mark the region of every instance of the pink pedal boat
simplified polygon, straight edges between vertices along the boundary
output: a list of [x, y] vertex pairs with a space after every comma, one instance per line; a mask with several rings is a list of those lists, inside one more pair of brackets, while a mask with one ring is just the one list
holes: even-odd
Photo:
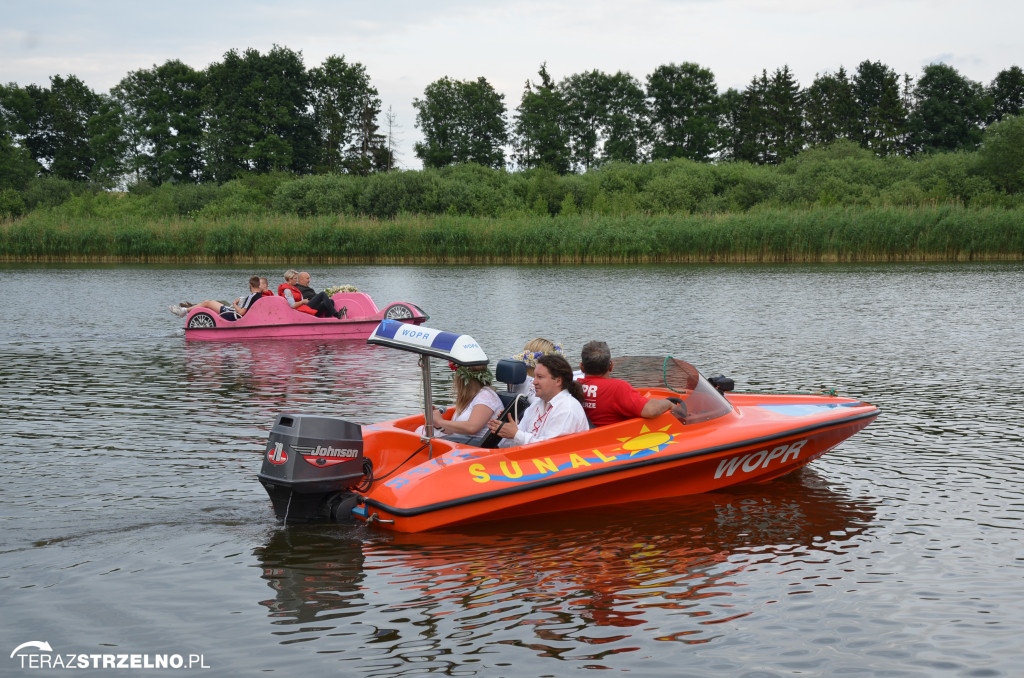
[[430, 317], [415, 304], [404, 302], [393, 303], [380, 311], [369, 295], [361, 292], [338, 292], [331, 297], [337, 309], [347, 308], [347, 315], [342, 319], [320, 318], [292, 309], [284, 297], [270, 296], [259, 299], [245, 315], [237, 320], [230, 321], [205, 308], [194, 308], [188, 313], [185, 323], [185, 339], [190, 340], [240, 340], [260, 338], [290, 338], [367, 339], [382, 320], [389, 319], [419, 325]]

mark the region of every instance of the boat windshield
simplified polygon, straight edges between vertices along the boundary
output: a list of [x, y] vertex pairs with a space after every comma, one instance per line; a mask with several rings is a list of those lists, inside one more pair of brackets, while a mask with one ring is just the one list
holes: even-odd
[[671, 357], [643, 356], [626, 356], [614, 358], [613, 376], [627, 381], [636, 389], [667, 389], [674, 392], [684, 401], [686, 412], [681, 418], [684, 424], [691, 424], [711, 420], [732, 411], [732, 406], [726, 398], [701, 375], [693, 365]]

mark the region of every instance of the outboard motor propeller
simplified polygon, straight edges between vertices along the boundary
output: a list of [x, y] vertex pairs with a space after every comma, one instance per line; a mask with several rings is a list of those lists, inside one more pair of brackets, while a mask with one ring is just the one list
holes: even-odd
[[347, 502], [339, 497], [358, 484], [364, 475], [363, 460], [363, 444], [361, 426], [341, 419], [321, 416], [296, 414], [280, 414], [277, 418], [269, 436], [265, 456], [258, 478], [269, 494], [277, 517], [286, 523], [343, 518], [338, 509], [340, 503], [355, 505], [350, 492]]

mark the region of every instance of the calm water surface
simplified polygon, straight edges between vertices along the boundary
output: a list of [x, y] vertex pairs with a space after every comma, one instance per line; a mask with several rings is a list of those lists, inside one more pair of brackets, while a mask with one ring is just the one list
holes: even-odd
[[377, 301], [413, 300], [432, 314], [429, 326], [472, 334], [493, 358], [511, 354], [538, 334], [564, 342], [574, 363], [585, 340], [604, 337], [617, 355], [675, 355], [709, 374], [726, 373], [743, 389], [837, 389], [883, 408], [875, 424], [802, 472], [766, 485], [714, 494], [437, 533], [398, 536], [354, 526], [279, 527], [256, 476], [268, 430], [281, 410], [327, 414], [365, 423], [418, 410], [416, 357], [358, 342], [187, 343], [168, 303], [240, 296], [252, 271], [278, 280], [277, 269], [0, 266], [0, 285], [21, 298], [3, 309], [0, 325], [0, 387], [4, 477], [0, 492], [0, 668], [11, 675], [48, 673], [21, 668], [12, 650], [27, 641], [47, 641], [55, 653], [203, 654], [206, 675], [562, 676], [593, 668], [651, 676], [1020, 676], [1024, 659], [1024, 373], [1022, 362], [1024, 268], [1019, 264], [952, 265], [585, 267], [330, 267], [310, 269], [315, 287], [353, 283]]

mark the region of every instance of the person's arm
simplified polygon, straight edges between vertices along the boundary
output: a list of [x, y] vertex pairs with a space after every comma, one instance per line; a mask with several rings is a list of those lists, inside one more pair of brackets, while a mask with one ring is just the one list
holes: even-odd
[[456, 433], [460, 434], [473, 435], [477, 434], [496, 413], [494, 409], [484, 404], [477, 404], [472, 409], [469, 418], [461, 421], [447, 420], [442, 419], [439, 411], [435, 410], [434, 419], [435, 427], [442, 428], [447, 433]]
[[652, 399], [647, 401], [639, 415], [644, 418], [651, 418], [656, 417], [670, 410], [675, 404], [667, 399]]
[[231, 303], [235, 311], [240, 317], [245, 315], [253, 302], [257, 298], [252, 291], [245, 301], [244, 305], [239, 305], [240, 298]]
[[288, 300], [289, 304], [293, 309], [308, 303], [308, 301], [300, 296], [297, 300], [295, 297], [295, 293], [290, 289], [285, 288], [284, 293], [284, 297]]

